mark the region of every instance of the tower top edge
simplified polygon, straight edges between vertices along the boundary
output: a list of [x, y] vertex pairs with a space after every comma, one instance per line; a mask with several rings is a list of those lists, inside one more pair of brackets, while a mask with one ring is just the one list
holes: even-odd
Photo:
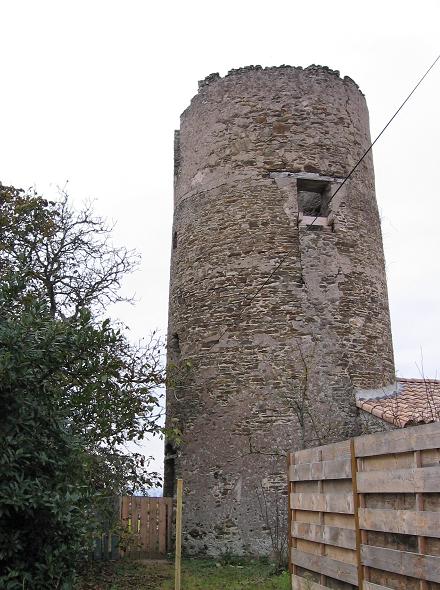
[[[358, 85], [353, 79], [348, 76], [341, 77], [339, 70], [333, 70], [327, 66], [312, 64], [304, 68], [301, 66], [293, 66], [284, 64], [277, 66], [272, 66], [264, 67], [260, 65], [251, 65], [229, 70], [226, 75], [222, 76], [217, 72], [211, 73], [202, 80], [198, 82], [198, 93], [192, 97], [191, 104], [201, 96], [205, 94], [209, 87], [215, 84], [223, 81], [227, 81], [234, 77], [252, 74], [278, 74], [301, 73], [311, 77], [326, 76], [330, 76], [339, 80], [344, 83], [348, 84], [357, 90], [363, 97], [364, 95]], [[182, 115], [189, 109], [191, 105], [183, 111]]]

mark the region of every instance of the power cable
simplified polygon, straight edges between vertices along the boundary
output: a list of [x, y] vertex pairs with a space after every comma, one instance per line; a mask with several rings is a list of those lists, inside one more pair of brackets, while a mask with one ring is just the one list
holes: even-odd
[[[356, 170], [371, 150], [414, 93], [436, 64], [440, 59], [440, 54], [439, 54], [420, 79], [374, 140], [369, 146], [353, 167], [349, 173], [338, 187], [329, 200], [328, 205], [329, 205], [343, 186], [352, 176]], [[269, 274], [247, 302], [248, 296], [244, 297], [240, 305], [241, 309], [238, 315], [237, 319], [241, 319], [243, 313], [252, 303], [289, 256], [296, 249], [296, 245], [288, 250], [281, 260]], [[229, 328], [225, 328], [217, 340], [212, 343], [207, 352], [217, 345], [226, 333]], [[317, 215], [308, 226], [308, 230], [320, 216]]]
[[[421, 78], [417, 83], [409, 94], [384, 127], [360, 158], [351, 170], [349, 174], [347, 175], [331, 197], [327, 205], [328, 207], [338, 192], [351, 177], [355, 171], [362, 162], [385, 131], [398, 114], [414, 93], [426, 77], [436, 64], [440, 57], [440, 53], [437, 57]], [[317, 220], [319, 216], [316, 216], [313, 220], [308, 227], [310, 227]]]

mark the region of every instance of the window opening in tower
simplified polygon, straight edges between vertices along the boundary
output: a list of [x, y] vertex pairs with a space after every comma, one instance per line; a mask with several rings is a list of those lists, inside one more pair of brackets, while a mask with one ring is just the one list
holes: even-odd
[[298, 178], [297, 181], [298, 206], [299, 212], [305, 216], [322, 217], [327, 217], [329, 212], [328, 207], [331, 196], [331, 186], [329, 182], [319, 180], [303, 179]]

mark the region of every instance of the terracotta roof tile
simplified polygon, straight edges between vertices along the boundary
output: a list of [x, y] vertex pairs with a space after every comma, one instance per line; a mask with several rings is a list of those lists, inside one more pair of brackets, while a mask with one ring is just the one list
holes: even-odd
[[385, 390], [381, 396], [380, 391], [376, 397], [364, 391], [357, 394], [357, 407], [378, 417], [389, 423], [399, 427], [403, 427], [418, 424], [440, 421], [440, 380], [418, 379], [398, 379], [394, 388]]

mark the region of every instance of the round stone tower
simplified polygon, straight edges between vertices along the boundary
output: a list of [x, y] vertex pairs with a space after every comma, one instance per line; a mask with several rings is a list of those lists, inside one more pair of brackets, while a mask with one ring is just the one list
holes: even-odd
[[220, 554], [224, 552], [263, 554], [275, 549], [271, 541], [277, 528], [285, 526], [286, 451], [344, 439], [360, 433], [363, 426], [355, 402], [356, 389], [382, 388], [394, 382], [394, 367], [381, 230], [375, 195], [373, 165], [371, 153], [348, 182], [332, 197], [350, 170], [370, 144], [368, 113], [364, 96], [351, 78], [341, 79], [338, 72], [320, 66], [263, 68], [257, 66], [233, 70], [224, 79], [213, 73], [199, 84], [199, 91], [181, 118], [181, 127], [175, 138], [175, 193], [172, 243], [168, 349], [171, 383], [167, 393], [167, 425], [181, 428], [181, 443], [166, 442], [165, 495], [172, 495], [175, 476], [184, 478], [184, 547], [188, 553]]

